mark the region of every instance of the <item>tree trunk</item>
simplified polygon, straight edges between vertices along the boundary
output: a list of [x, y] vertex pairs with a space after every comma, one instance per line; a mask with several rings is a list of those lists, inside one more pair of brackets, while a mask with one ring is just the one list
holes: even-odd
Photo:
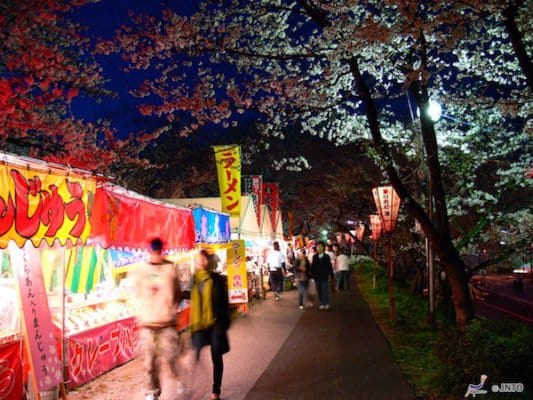
[[458, 257], [449, 257], [445, 254], [439, 255], [440, 261], [444, 268], [451, 288], [452, 296], [452, 301], [454, 306], [456, 326], [463, 332], [473, 316], [473, 306], [468, 286], [468, 282], [466, 278], [465, 263]]
[[510, 40], [519, 64], [526, 78], [529, 89], [533, 92], [533, 67], [530, 56], [528, 56], [526, 46], [524, 45], [523, 36], [516, 23], [515, 17], [518, 11], [518, 1], [513, 1], [503, 10], [503, 21], [509, 35]]
[[[379, 125], [379, 118], [377, 108], [370, 91], [363, 78], [356, 58], [351, 58], [348, 63], [357, 85], [358, 94], [366, 106], [367, 118], [374, 146], [386, 162], [385, 169], [390, 182], [402, 200], [404, 206], [412, 216], [418, 220], [426, 234], [430, 239], [431, 245], [445, 268], [452, 290], [452, 296], [456, 317], [456, 326], [463, 331], [473, 315], [472, 306], [465, 273], [465, 266], [458, 254], [450, 237], [447, 215], [444, 211], [446, 207], [442, 185], [442, 179], [432, 183], [434, 187], [433, 195], [437, 197], [438, 202], [436, 209], [441, 213], [437, 216], [438, 226], [436, 227], [422, 207], [416, 201], [407, 190], [393, 165], [391, 156], [387, 144], [382, 137]], [[438, 163], [438, 157], [432, 157], [430, 168], [433, 168], [433, 178], [440, 177], [440, 167], [435, 169], [435, 163]], [[436, 140], [430, 142], [436, 146]]]

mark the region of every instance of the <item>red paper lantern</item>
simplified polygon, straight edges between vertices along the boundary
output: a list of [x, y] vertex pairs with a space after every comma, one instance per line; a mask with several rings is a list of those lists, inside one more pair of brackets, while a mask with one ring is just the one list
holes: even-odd
[[382, 223], [384, 233], [391, 233], [395, 230], [400, 203], [400, 199], [392, 186], [381, 186], [373, 189], [373, 195], [378, 213]]
[[371, 216], [370, 214], [370, 221], [372, 232], [372, 239], [375, 241], [379, 240], [381, 233], [382, 229], [382, 225], [380, 217], [376, 214], [372, 214]]

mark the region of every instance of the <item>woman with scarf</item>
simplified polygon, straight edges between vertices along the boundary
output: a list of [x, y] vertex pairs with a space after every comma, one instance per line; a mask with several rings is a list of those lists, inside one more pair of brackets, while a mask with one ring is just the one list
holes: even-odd
[[205, 346], [210, 346], [213, 365], [213, 383], [211, 399], [216, 400], [220, 399], [220, 393], [223, 371], [223, 354], [229, 352], [229, 343], [227, 335], [227, 331], [230, 325], [230, 317], [227, 286], [227, 281], [225, 277], [210, 270], [209, 253], [205, 250], [200, 250], [197, 259], [197, 264], [190, 295], [191, 304], [190, 325], [192, 340], [192, 346], [196, 353], [196, 360], [199, 361], [200, 351]]

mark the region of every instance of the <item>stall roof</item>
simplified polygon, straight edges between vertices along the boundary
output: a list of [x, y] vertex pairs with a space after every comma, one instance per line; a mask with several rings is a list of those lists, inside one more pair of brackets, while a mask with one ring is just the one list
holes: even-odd
[[261, 234], [264, 239], [270, 240], [274, 239], [275, 235], [272, 228], [271, 220], [270, 216], [270, 212], [267, 206], [267, 205], [264, 204], [260, 206], [261, 221], [261, 225], [260, 230]]
[[195, 228], [191, 209], [179, 207], [146, 197], [118, 186], [109, 184], [104, 184], [97, 187], [91, 218], [91, 241], [95, 242], [104, 247], [139, 249], [148, 248], [149, 239], [160, 237], [165, 244], [165, 248], [175, 250], [194, 248], [195, 240]]
[[[255, 240], [261, 238], [261, 232], [258, 226], [257, 219], [253, 205], [253, 200], [248, 196], [242, 196], [241, 201], [241, 212], [240, 219], [237, 217], [230, 217], [231, 232], [241, 235], [243, 239]], [[205, 197], [203, 198], [179, 198], [161, 199], [162, 201], [177, 205], [190, 207], [199, 206], [209, 209], [220, 211], [222, 208], [220, 197]]]

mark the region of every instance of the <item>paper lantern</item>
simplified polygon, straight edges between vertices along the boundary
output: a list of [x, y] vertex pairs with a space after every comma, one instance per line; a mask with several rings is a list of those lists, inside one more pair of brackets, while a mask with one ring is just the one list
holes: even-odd
[[395, 230], [400, 203], [400, 199], [392, 186], [383, 186], [372, 189], [373, 195], [377, 210], [382, 223], [384, 233], [391, 233]]
[[371, 216], [370, 214], [370, 221], [372, 233], [372, 239], [375, 241], [379, 240], [381, 233], [382, 229], [382, 225], [380, 217], [376, 214], [372, 214]]
[[363, 223], [359, 223], [356, 229], [356, 236], [359, 241], [363, 241], [364, 234], [365, 230], [365, 226]]

